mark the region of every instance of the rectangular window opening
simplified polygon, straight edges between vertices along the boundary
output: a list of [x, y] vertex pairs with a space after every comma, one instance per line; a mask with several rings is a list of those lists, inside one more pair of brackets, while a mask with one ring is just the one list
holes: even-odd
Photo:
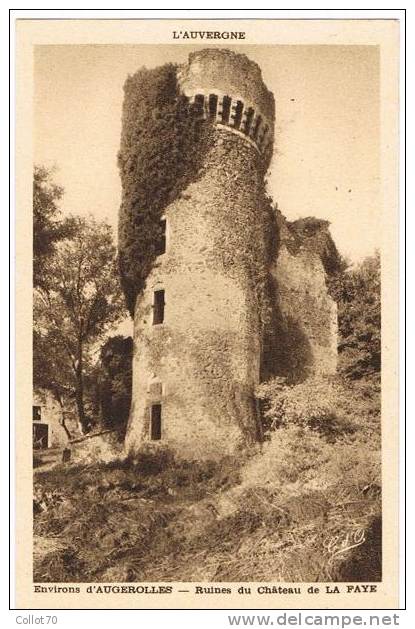
[[35, 405], [33, 407], [33, 421], [41, 421], [41, 406]]
[[166, 251], [166, 219], [161, 219], [159, 223], [159, 231], [156, 249], [156, 255], [158, 256], [164, 254]]
[[150, 432], [151, 436], [151, 440], [161, 440], [161, 405], [162, 404], [158, 403], [151, 406], [151, 428]]
[[157, 325], [163, 323], [164, 319], [165, 299], [165, 290], [158, 290], [154, 291], [153, 312], [153, 325]]

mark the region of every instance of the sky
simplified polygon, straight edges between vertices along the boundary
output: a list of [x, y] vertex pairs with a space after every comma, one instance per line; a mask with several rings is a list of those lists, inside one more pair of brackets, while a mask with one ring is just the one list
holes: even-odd
[[[281, 211], [290, 221], [307, 215], [330, 220], [332, 235], [340, 252], [355, 262], [372, 253], [380, 244], [380, 145], [379, 52], [377, 46], [282, 45], [278, 46], [232, 46], [233, 51], [245, 53], [261, 67], [264, 82], [274, 94], [276, 105], [275, 148], [268, 178], [268, 190]], [[164, 45], [37, 45], [35, 51], [34, 137], [34, 160], [36, 164], [56, 167], [55, 180], [66, 189], [61, 205], [63, 213], [90, 214], [109, 221], [116, 231], [121, 189], [116, 160], [120, 140], [123, 87], [126, 77], [144, 65], [149, 68], [168, 62], [185, 63], [189, 53], [202, 46]]]

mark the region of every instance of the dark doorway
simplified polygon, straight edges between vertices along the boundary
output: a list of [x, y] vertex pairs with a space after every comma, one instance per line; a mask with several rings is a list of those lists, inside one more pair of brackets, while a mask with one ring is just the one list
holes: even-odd
[[151, 440], [161, 440], [161, 405], [162, 404], [158, 403], [151, 406]]

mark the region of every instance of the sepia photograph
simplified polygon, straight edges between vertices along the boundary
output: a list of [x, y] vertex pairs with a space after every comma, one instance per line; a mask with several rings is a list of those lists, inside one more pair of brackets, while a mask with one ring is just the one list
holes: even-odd
[[[238, 22], [202, 30], [191, 23], [169, 25], [170, 41], [158, 43], [37, 43], [33, 45], [32, 154], [32, 244], [31, 283], [32, 351], [26, 355], [27, 377], [31, 376], [32, 404], [31, 476], [33, 509], [31, 579], [39, 596], [53, 583], [68, 593], [98, 593], [109, 584], [134, 584], [167, 596], [183, 583], [180, 596], [221, 595], [231, 594], [232, 583], [272, 598], [274, 606], [284, 605], [278, 595], [303, 596], [314, 583], [327, 593], [377, 592], [385, 578], [383, 421], [385, 386], [394, 389], [384, 372], [383, 279], [391, 260], [384, 256], [385, 211], [383, 206], [381, 60], [380, 45], [259, 42], [248, 38]], [[385, 445], [395, 457], [395, 440]], [[30, 418], [24, 417], [24, 431], [30, 431]]]

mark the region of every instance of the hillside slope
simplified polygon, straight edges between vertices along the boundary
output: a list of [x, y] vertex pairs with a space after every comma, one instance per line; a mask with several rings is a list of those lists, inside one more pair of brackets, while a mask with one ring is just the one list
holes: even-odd
[[315, 431], [292, 425], [272, 432], [270, 441], [254, 452], [225, 460], [221, 465], [209, 462], [203, 464], [174, 461], [168, 453], [144, 454], [136, 461], [118, 459], [108, 463], [71, 464], [35, 474], [34, 531], [34, 578], [36, 582], [165, 581], [376, 581], [381, 579], [381, 513], [379, 456], [379, 403], [373, 399], [373, 385], [350, 388], [354, 398], [348, 397], [349, 412], [356, 412], [356, 430], [333, 440]]

